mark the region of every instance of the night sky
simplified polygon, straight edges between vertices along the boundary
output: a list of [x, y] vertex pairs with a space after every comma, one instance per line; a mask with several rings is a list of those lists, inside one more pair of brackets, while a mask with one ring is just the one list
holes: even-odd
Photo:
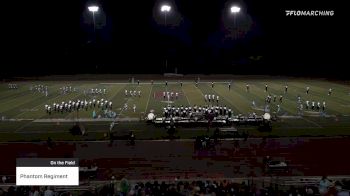
[[[91, 1], [71, 0], [49, 1], [8, 1], [3, 3], [2, 38], [1, 77], [27, 75], [97, 73], [155, 73], [174, 72], [175, 67], [183, 74], [198, 73], [208, 74], [215, 73], [291, 75], [302, 76], [347, 76], [346, 68], [349, 38], [346, 16], [339, 1], [311, 1], [291, 0], [271, 2], [253, 0], [239, 1], [205, 0], [109, 0]], [[331, 17], [286, 16], [285, 9], [318, 10], [334, 10], [335, 14]], [[86, 8], [92, 4], [100, 5], [100, 11], [95, 15], [96, 23], [96, 30], [94, 33], [92, 15]], [[164, 15], [158, 10], [164, 1], [173, 7], [167, 18], [167, 24], [164, 23]], [[229, 13], [229, 7], [234, 4], [241, 6], [242, 10], [236, 17]], [[167, 71], [165, 67], [166, 58], [168, 63]]]

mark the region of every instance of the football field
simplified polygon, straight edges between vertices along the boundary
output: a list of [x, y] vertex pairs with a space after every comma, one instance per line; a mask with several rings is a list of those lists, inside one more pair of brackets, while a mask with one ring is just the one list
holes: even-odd
[[[0, 83], [0, 133], [2, 141], [23, 140], [40, 140], [49, 136], [59, 140], [69, 140], [82, 139], [69, 133], [69, 129], [78, 121], [83, 125], [89, 134], [84, 139], [104, 139], [104, 133], [108, 132], [111, 122], [118, 121], [112, 131], [122, 135], [132, 130], [136, 132], [139, 139], [159, 139], [166, 135], [166, 130], [162, 128], [157, 128], [152, 125], [146, 125], [143, 119], [152, 109], [158, 117], [162, 115], [163, 108], [169, 104], [176, 107], [215, 105], [225, 106], [232, 109], [234, 115], [247, 115], [254, 112], [259, 115], [264, 114], [266, 96], [271, 95], [272, 100], [268, 108], [270, 113], [277, 116], [277, 120], [272, 122], [273, 128], [271, 132], [259, 132], [256, 127], [246, 126], [237, 128], [240, 130], [247, 130], [253, 136], [329, 136], [350, 135], [350, 86], [342, 83], [331, 82], [324, 80], [296, 79], [272, 79], [201, 80], [197, 86], [193, 80], [169, 80], [166, 86], [164, 80], [155, 80], [153, 84], [149, 81], [143, 80], [140, 84], [123, 81], [103, 81], [99, 80], [93, 81], [38, 81], [10, 82], [17, 84], [18, 89], [9, 89], [8, 83]], [[57, 103], [81, 100], [88, 102], [94, 100], [104, 99], [113, 102], [112, 112], [116, 114], [116, 118], [105, 118], [105, 111], [98, 107], [91, 106], [86, 109], [74, 110], [70, 112], [53, 112], [49, 115], [45, 109], [45, 105], [52, 105]], [[177, 133], [180, 138], [192, 138], [199, 134], [207, 133], [205, 128], [179, 128]], [[314, 102], [326, 103], [325, 111], [305, 108], [305, 101]], [[219, 96], [219, 103], [209, 103], [205, 101], [204, 96], [209, 94]], [[48, 86], [48, 96], [44, 93], [33, 90], [34, 85]], [[164, 92], [178, 93], [178, 97], [169, 99], [162, 96]], [[95, 94], [87, 93], [92, 89], [106, 89], [106, 93]], [[74, 91], [62, 93], [62, 87], [71, 86]], [[296, 103], [300, 95], [304, 110], [299, 111], [300, 104]], [[125, 95], [125, 90], [136, 92], [136, 96]], [[92, 119], [94, 111], [99, 118]], [[310, 91], [306, 95], [306, 87], [310, 87]], [[232, 80], [231, 88], [229, 91], [228, 84]], [[288, 85], [288, 91], [285, 93], [285, 85]], [[245, 87], [249, 83], [249, 93]], [[264, 91], [267, 83], [269, 91]], [[333, 94], [328, 95], [330, 87]], [[272, 99], [276, 94], [276, 102]], [[278, 99], [283, 96], [282, 102]], [[140, 90], [141, 96], [137, 95]], [[137, 108], [133, 110], [134, 104]]]

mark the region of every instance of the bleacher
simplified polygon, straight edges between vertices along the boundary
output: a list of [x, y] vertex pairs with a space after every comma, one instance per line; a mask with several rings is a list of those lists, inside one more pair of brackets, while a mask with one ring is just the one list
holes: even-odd
[[[187, 192], [196, 193], [214, 192], [218, 194], [222, 193], [243, 195], [242, 194], [258, 190], [269, 195], [283, 192], [284, 193], [288, 194], [295, 190], [300, 190], [301, 195], [305, 195], [306, 188], [313, 188], [314, 192], [312, 195], [320, 195], [317, 191], [321, 176], [296, 176], [290, 177], [270, 176], [268, 177], [256, 177], [234, 178], [202, 178], [184, 179], [178, 178], [160, 179], [126, 180], [126, 179], [98, 181], [85, 181], [80, 183], [80, 186], [58, 186], [52, 187], [52, 190], [60, 195], [64, 193], [69, 193], [73, 195], [81, 195], [88, 192], [91, 195], [103, 195], [107, 193], [120, 193], [123, 189], [121, 187], [123, 183], [128, 185], [128, 191], [135, 194], [138, 191], [149, 191], [151, 196], [153, 191], [159, 191], [166, 186], [166, 190], [161, 190], [166, 194], [173, 192], [178, 192], [185, 191], [178, 187], [185, 187]], [[17, 187], [12, 183], [0, 184], [0, 191], [5, 192], [11, 190], [19, 191], [30, 190], [30, 187]], [[346, 181], [350, 182], [350, 176], [329, 176], [328, 179], [334, 182], [347, 180]], [[41, 191], [45, 191], [45, 187], [41, 187]], [[350, 192], [344, 188], [343, 191]]]

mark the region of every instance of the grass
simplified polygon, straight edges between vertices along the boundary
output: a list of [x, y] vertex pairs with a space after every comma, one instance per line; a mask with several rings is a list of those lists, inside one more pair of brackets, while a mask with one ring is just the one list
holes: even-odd
[[[113, 102], [113, 109], [120, 118], [141, 118], [151, 110], [155, 110], [156, 114], [161, 115], [162, 108], [168, 105], [160, 95], [165, 91], [178, 92], [181, 96], [170, 105], [181, 106], [206, 105], [203, 94], [214, 94], [220, 97], [220, 105], [225, 105], [233, 109], [234, 114], [246, 114], [254, 112], [262, 115], [262, 110], [257, 110], [251, 107], [253, 99], [259, 109], [264, 107], [265, 99], [268, 94], [275, 95], [283, 95], [283, 101], [279, 115], [292, 116], [297, 116], [297, 95], [301, 96], [303, 100], [326, 102], [327, 106], [326, 113], [331, 117], [310, 116], [317, 113], [304, 112], [305, 116], [301, 118], [282, 118], [273, 123], [273, 128], [271, 132], [259, 132], [256, 127], [246, 126], [238, 127], [239, 131], [248, 131], [253, 137], [276, 136], [280, 137], [291, 136], [330, 136], [349, 135], [350, 125], [350, 87], [346, 85], [322, 80], [292, 79], [273, 79], [269, 80], [261, 79], [234, 80], [230, 91], [225, 80], [216, 81], [213, 89], [210, 83], [203, 82], [196, 87], [193, 82], [185, 81], [182, 87], [175, 81], [171, 81], [166, 87], [162, 81], [157, 81], [153, 86], [149, 83], [140, 85], [128, 83], [104, 83], [100, 81], [67, 81], [17, 82], [19, 89], [11, 90], [7, 88], [7, 83], [0, 83], [0, 116], [4, 116], [8, 119], [23, 119], [19, 121], [0, 121], [0, 141], [24, 141], [43, 140], [49, 136], [57, 140], [96, 140], [105, 139], [104, 135], [109, 129], [109, 122], [94, 122], [82, 123], [86, 128], [89, 134], [83, 137], [73, 136], [68, 131], [75, 123], [42, 123], [34, 122], [35, 119], [51, 119], [62, 118], [66, 119], [85, 118], [91, 118], [93, 109], [70, 113], [55, 113], [48, 115], [44, 109], [44, 105], [79, 99], [84, 100], [99, 99], [103, 98]], [[138, 139], [165, 139], [168, 135], [164, 128], [158, 128], [138, 121], [118, 123], [112, 131], [117, 135], [122, 136], [133, 130], [136, 134]], [[207, 132], [206, 128], [178, 128], [175, 137], [186, 138], [193, 138], [198, 135], [211, 134], [213, 130]], [[29, 87], [34, 84], [43, 84], [49, 86], [49, 96], [47, 97], [42, 94], [30, 92]], [[92, 88], [106, 88], [108, 92], [106, 95], [100, 95], [95, 97], [84, 95], [82, 91]], [[79, 92], [61, 95], [59, 87], [70, 85], [77, 88]], [[142, 97], [127, 97], [123, 94], [125, 90], [141, 90]], [[272, 102], [270, 106], [273, 113], [279, 103], [277, 98], [277, 102]], [[125, 111], [120, 110], [127, 102], [129, 110]], [[103, 113], [102, 109], [94, 108], [98, 115]], [[288, 83], [288, 94], [284, 94], [284, 87]], [[306, 86], [310, 86], [310, 92], [307, 96], [305, 90]], [[329, 87], [333, 89], [333, 95], [327, 95]], [[250, 84], [250, 92], [246, 92], [246, 84]], [[269, 90], [265, 93], [265, 84], [269, 85]], [[131, 109], [135, 103], [136, 113]]]

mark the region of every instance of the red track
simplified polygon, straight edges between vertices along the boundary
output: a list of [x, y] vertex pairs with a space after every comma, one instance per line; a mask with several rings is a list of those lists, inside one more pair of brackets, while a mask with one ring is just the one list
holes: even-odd
[[274, 159], [287, 161], [291, 167], [291, 172], [287, 173], [280, 173], [277, 175], [304, 175], [308, 176], [317, 175], [350, 175], [350, 155], [349, 150], [350, 142], [349, 138], [321, 138], [296, 139], [283, 138], [279, 139], [268, 139], [265, 144], [261, 139], [253, 139], [239, 142], [239, 149], [235, 153], [233, 141], [223, 141], [217, 146], [215, 151], [202, 151], [198, 152], [194, 151], [193, 142], [189, 141], [136, 141], [136, 146], [130, 146], [126, 145], [126, 141], [116, 141], [112, 147], [106, 142], [58, 142], [53, 150], [48, 149], [45, 143], [18, 143], [0, 144], [1, 160], [0, 175], [15, 175], [16, 157], [76, 157], [80, 158], [80, 166], [86, 166], [91, 162], [95, 162], [99, 168], [98, 177], [101, 180], [109, 179], [110, 175], [121, 176], [126, 175], [128, 179], [171, 178], [178, 176], [182, 177], [231, 177], [264, 176], [262, 160], [264, 156], [268, 155]]

